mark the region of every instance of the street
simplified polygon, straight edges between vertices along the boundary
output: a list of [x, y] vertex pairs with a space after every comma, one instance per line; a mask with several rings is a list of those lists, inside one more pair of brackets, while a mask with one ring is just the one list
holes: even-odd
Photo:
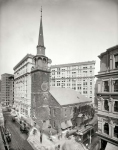
[[18, 123], [15, 122], [14, 124], [11, 120], [11, 117], [9, 112], [4, 112], [4, 117], [6, 121], [6, 126], [11, 133], [12, 135], [12, 140], [10, 144], [10, 148], [12, 148], [14, 150], [33, 150], [33, 149], [29, 144], [27, 141], [27, 135], [26, 134], [22, 134], [20, 131]]

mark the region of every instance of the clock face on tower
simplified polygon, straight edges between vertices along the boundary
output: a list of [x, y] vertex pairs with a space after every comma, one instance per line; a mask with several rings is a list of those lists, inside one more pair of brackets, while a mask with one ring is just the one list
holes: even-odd
[[43, 82], [41, 86], [42, 91], [47, 91], [48, 87], [48, 82]]

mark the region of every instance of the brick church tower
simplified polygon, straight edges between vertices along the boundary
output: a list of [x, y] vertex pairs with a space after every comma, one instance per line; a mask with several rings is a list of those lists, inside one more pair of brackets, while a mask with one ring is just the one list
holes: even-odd
[[43, 33], [42, 16], [42, 8], [41, 10], [40, 27], [39, 32], [39, 36], [37, 48], [37, 52], [36, 57], [35, 55], [33, 59], [35, 64], [36, 65], [32, 68], [31, 73], [31, 116], [34, 121], [37, 125], [41, 127], [44, 123], [45, 122], [49, 120], [49, 107], [48, 101], [50, 85], [49, 81], [50, 75], [50, 68], [48, 66], [49, 63], [51, 63], [51, 61], [52, 60], [45, 56], [45, 51], [44, 40]]

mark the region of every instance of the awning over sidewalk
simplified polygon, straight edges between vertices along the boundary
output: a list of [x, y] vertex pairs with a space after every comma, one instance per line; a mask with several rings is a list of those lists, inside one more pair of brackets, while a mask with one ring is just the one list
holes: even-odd
[[64, 123], [66, 122], [62, 122], [61, 124], [61, 128], [64, 129], [68, 128], [66, 127], [68, 126]]
[[72, 127], [72, 123], [71, 120], [68, 120], [66, 124], [67, 124], [67, 127]]
[[118, 150], [118, 147], [114, 145], [107, 142], [107, 146], [106, 146], [105, 150]]

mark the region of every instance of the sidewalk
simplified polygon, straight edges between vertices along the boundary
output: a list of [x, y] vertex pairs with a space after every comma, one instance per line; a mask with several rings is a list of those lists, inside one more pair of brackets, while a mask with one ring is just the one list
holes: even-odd
[[1, 131], [0, 134], [0, 150], [5, 150], [4, 144], [3, 141], [1, 134]]

